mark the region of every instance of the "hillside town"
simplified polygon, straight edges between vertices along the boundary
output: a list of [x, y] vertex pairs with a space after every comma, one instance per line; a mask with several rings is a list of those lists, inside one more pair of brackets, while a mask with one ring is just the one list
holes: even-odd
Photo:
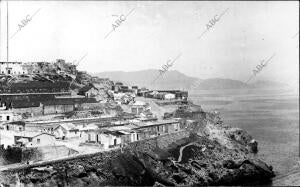
[[[177, 90], [152, 90], [142, 87], [125, 85], [121, 82], [115, 82], [105, 78], [94, 77], [82, 71], [78, 71], [74, 65], [58, 58], [54, 63], [46, 62], [25, 63], [17, 62], [0, 62], [1, 81], [0, 100], [1, 105], [0, 114], [0, 142], [2, 149], [20, 148], [24, 150], [33, 149], [38, 151], [42, 156], [37, 159], [26, 162], [44, 161], [55, 158], [69, 156], [73, 154], [81, 154], [119, 148], [129, 143], [185, 130], [193, 121], [182, 120], [179, 115], [162, 111], [162, 106], [173, 106], [173, 111], [178, 111], [188, 107], [188, 92]], [[196, 108], [191, 112], [196, 115], [202, 112], [201, 108]], [[48, 151], [57, 149], [61, 151]]]
[[299, 35], [299, 3], [267, 2], [254, 3], [226, 1], [215, 2], [121, 1], [77, 1], [25, 2], [0, 0], [0, 186], [86, 187], [105, 186], [150, 186], [154, 187], [175, 186], [291, 186], [300, 184], [300, 162], [298, 141], [299, 133], [299, 92], [298, 79]]

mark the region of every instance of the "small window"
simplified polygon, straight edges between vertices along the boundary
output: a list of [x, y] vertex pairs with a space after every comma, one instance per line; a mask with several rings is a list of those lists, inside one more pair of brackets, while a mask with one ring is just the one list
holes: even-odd
[[9, 116], [6, 117], [8, 122], [10, 120], [10, 116]]
[[40, 143], [40, 139], [37, 139], [37, 143], [39, 144]]

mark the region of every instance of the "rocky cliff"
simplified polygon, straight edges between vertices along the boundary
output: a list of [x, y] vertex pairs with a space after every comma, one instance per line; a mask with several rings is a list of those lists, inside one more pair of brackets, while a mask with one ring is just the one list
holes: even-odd
[[239, 129], [234, 129], [224, 125], [216, 115], [212, 114], [208, 114], [205, 118], [189, 125], [185, 131], [178, 132], [150, 139], [132, 143], [121, 149], [112, 150], [89, 155], [85, 155], [67, 159], [28, 166], [20, 167], [1, 171], [1, 180], [2, 185], [10, 185], [25, 184], [30, 186], [34, 185], [53, 186], [93, 186], [116, 185], [120, 186], [129, 185], [166, 186], [189, 185], [238, 185], [253, 184], [253, 180], [260, 184], [267, 183], [274, 175], [272, 167], [253, 157], [253, 153], [257, 147], [257, 142], [249, 135], [246, 132]]

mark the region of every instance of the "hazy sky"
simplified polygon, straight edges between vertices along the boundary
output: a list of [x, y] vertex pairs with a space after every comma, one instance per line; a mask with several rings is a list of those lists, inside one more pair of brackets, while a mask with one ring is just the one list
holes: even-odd
[[[9, 1], [9, 38], [17, 31], [23, 19], [39, 10], [33, 18], [15, 36], [10, 39], [10, 60], [17, 61], [54, 61], [59, 57], [71, 62], [89, 53], [79, 64], [78, 69], [90, 72], [115, 71], [131, 71], [147, 69], [159, 69], [170, 59], [174, 59], [180, 52], [182, 55], [169, 70], [177, 70], [187, 75], [202, 78], [211, 78], [215, 77], [237, 79], [245, 82], [251, 75], [253, 70], [262, 60], [270, 58], [275, 52], [275, 56], [268, 64], [254, 79], [265, 79], [297, 84], [299, 75], [299, 2], [252, 2], [248, 1], [238, 2], [158, 2], [110, 1], [106, 2], [86, 1]], [[1, 60], [6, 61], [6, 31], [5, 26], [6, 2], [1, 1]], [[126, 15], [132, 10], [131, 14], [106, 39], [105, 37], [112, 29], [112, 25], [118, 17], [114, 15]], [[206, 30], [208, 21], [226, 10], [228, 10], [213, 27], [198, 39], [202, 32]]]

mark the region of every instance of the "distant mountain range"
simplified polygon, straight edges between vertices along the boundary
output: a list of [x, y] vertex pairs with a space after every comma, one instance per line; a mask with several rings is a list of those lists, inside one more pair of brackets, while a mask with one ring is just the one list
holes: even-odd
[[214, 78], [210, 79], [201, 79], [187, 76], [179, 71], [169, 71], [158, 78], [159, 71], [154, 69], [149, 70], [135, 71], [130, 72], [116, 71], [111, 72], [89, 73], [95, 76], [103, 78], [108, 78], [114, 81], [119, 81], [131, 86], [135, 85], [141, 87], [145, 87], [153, 89], [174, 89], [197, 90], [201, 90], [224, 89], [249, 89], [272, 88], [286, 88], [289, 86], [286, 84], [277, 82], [269, 81], [261, 81], [261, 80], [248, 84], [241, 81], [229, 79]]

